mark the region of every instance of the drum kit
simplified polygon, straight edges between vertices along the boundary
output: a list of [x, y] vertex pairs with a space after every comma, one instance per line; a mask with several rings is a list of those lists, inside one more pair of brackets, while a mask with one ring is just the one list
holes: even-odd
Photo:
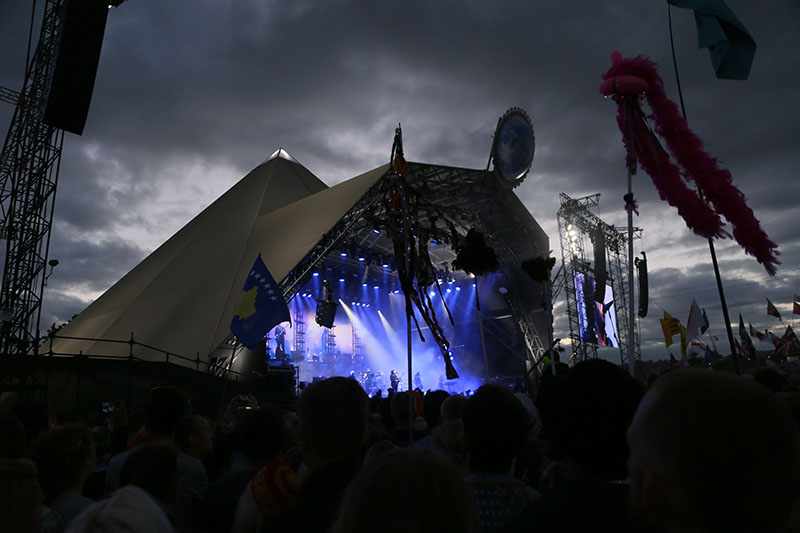
[[376, 372], [368, 369], [364, 372], [357, 372], [356, 375], [357, 379], [361, 384], [365, 391], [370, 396], [374, 395], [378, 390], [383, 388], [382, 385], [384, 381], [384, 372]]

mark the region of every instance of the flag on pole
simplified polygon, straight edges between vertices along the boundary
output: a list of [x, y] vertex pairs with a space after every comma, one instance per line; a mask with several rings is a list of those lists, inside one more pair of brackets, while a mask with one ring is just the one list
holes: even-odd
[[702, 312], [703, 318], [703, 322], [700, 329], [700, 333], [703, 334], [708, 330], [709, 326], [709, 322], [706, 313], [705, 309], [704, 308]]
[[661, 325], [665, 340], [666, 347], [672, 346], [674, 335], [681, 334], [681, 326], [679, 320], [671, 316], [665, 311], [664, 314], [664, 318], [660, 320]]
[[688, 340], [693, 340], [700, 336], [703, 330], [703, 326], [708, 327], [707, 320], [694, 298], [693, 298], [686, 327]]
[[788, 344], [793, 349], [800, 349], [800, 341], [790, 325], [787, 325], [786, 331], [782, 337], [781, 340], [784, 345]]
[[796, 294], [794, 294], [793, 307], [793, 314], [797, 314], [800, 315], [800, 297]]
[[767, 329], [766, 334], [766, 335], [769, 341], [772, 342], [773, 346], [777, 349], [781, 344], [781, 339], [774, 334], [768, 330]]
[[765, 333], [763, 333], [757, 330], [755, 330], [754, 334], [760, 341], [764, 341], [766, 340], [766, 336]]
[[694, 12], [698, 36], [698, 48], [708, 48], [717, 79], [725, 79], [746, 80], [749, 76], [750, 71], [757, 45], [745, 27], [723, 0], [668, 0], [670, 4], [682, 8], [692, 9]]
[[767, 297], [767, 314], [776, 317], [780, 320], [782, 320], [779, 312], [777, 309]]
[[755, 355], [755, 351], [756, 351], [751, 338], [748, 333], [744, 325], [743, 319], [741, 313], [739, 315], [739, 334], [747, 357], [751, 357]]
[[244, 346], [250, 349], [255, 349], [273, 327], [282, 322], [290, 321], [289, 309], [284, 299], [280, 289], [265, 265], [259, 253], [251, 270], [246, 279], [230, 325], [230, 330]]
[[734, 339], [735, 344], [737, 351], [741, 356], [746, 357], [747, 357], [747, 353], [740, 342], [739, 339]]

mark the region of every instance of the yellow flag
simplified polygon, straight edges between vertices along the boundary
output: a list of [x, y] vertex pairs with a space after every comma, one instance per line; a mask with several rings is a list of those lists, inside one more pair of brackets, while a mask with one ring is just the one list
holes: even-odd
[[[664, 318], [660, 320], [661, 325], [665, 340], [665, 343], [667, 347], [671, 346], [673, 342], [673, 336], [681, 333], [681, 327], [679, 320], [671, 316], [666, 312], [664, 312]], [[685, 327], [683, 335], [685, 337]]]

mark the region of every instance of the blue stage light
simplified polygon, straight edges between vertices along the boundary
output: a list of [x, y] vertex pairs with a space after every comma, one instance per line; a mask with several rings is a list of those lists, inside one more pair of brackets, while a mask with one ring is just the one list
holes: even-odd
[[366, 307], [370, 307], [370, 304], [366, 303], [368, 304], [365, 304]]
[[395, 294], [396, 294], [400, 292], [399, 289], [397, 289], [392, 292]]
[[365, 258], [364, 257], [360, 257], [359, 256], [358, 261], [363, 262], [365, 261]]
[[341, 252], [340, 255], [342, 257], [347, 257], [347, 253], [345, 252]]
[[456, 287], [456, 290], [459, 291], [461, 290], [461, 287]]
[[366, 283], [362, 283], [362, 287], [366, 287], [369, 285]]
[[435, 292], [434, 291], [430, 291], [429, 294], [430, 297], [434, 297], [435, 296]]
[[343, 282], [346, 280], [343, 278], [339, 278], [339, 282]]
[[451, 293], [452, 292], [450, 288], [446, 289], [447, 294], [448, 293]]
[[312, 275], [315, 277], [319, 276], [319, 273], [318, 272], [314, 272]]
[[382, 267], [384, 268], [388, 268], [389, 265], [387, 264], [383, 264]]
[[373, 233], [378, 234], [380, 233], [380, 231], [376, 229], [373, 229]]
[[372, 288], [377, 289], [380, 287], [376, 285]]

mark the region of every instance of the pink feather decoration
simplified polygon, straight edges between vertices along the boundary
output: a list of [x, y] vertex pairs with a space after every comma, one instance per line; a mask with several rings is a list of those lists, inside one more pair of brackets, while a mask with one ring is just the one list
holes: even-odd
[[[618, 121], [628, 153], [628, 162], [631, 166], [631, 155], [635, 154], [643, 168], [651, 177], [662, 199], [674, 206], [692, 231], [706, 237], [727, 235], [723, 229], [719, 213], [731, 224], [734, 238], [746, 252], [756, 258], [771, 276], [775, 276], [778, 254], [777, 245], [769, 239], [747, 203], [744, 194], [734, 185], [729, 170], [719, 167], [717, 159], [704, 152], [702, 141], [688, 126], [675, 104], [666, 95], [656, 62], [644, 56], [624, 59], [616, 50], [611, 56], [612, 67], [601, 77], [606, 80], [621, 76], [637, 76], [650, 85], [645, 97], [652, 110], [651, 118], [656, 132], [666, 141], [667, 146], [679, 165], [680, 171], [660, 145], [641, 115], [637, 97], [614, 97], [618, 104]], [[681, 180], [681, 173], [688, 180], [693, 180], [702, 190], [707, 202]]]

